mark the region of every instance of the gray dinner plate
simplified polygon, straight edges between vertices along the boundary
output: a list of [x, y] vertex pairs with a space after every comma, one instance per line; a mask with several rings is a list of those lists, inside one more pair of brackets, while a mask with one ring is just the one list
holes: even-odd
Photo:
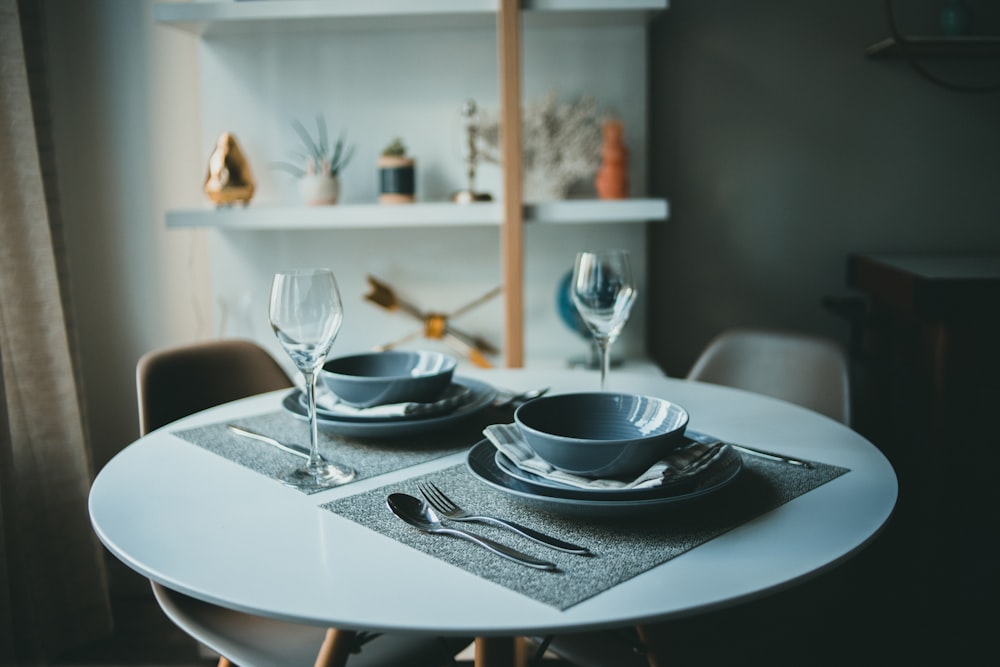
[[[500, 451], [496, 451], [495, 460], [497, 467], [510, 476], [535, 489], [539, 487], [561, 491], [576, 491], [596, 497], [603, 496], [616, 496], [626, 498], [634, 498], [637, 493], [651, 493], [657, 497], [664, 495], [670, 489], [689, 489], [703, 474], [719, 464], [725, 464], [729, 456], [728, 452], [720, 452], [718, 458], [705, 465], [703, 469], [692, 475], [688, 475], [672, 480], [658, 487], [641, 489], [601, 488], [583, 488], [570, 485], [529, 472], [520, 468], [509, 458]], [[691, 430], [686, 430], [683, 443], [703, 442], [707, 444], [716, 443], [719, 439]]]
[[[363, 422], [368, 423], [398, 421], [410, 421], [445, 415], [456, 410], [479, 397], [470, 389], [462, 378], [456, 378], [446, 390], [445, 397], [436, 401], [427, 403], [414, 403], [419, 407], [410, 414], [379, 415], [377, 411], [372, 411], [366, 414], [366, 410], [360, 408], [354, 413], [345, 414], [320, 405], [317, 406], [317, 415], [328, 420], [350, 422]], [[307, 410], [307, 397], [300, 392], [298, 398], [302, 409]]]
[[547, 485], [535, 484], [528, 480], [514, 477], [499, 466], [496, 460], [496, 450], [493, 444], [484, 439], [472, 447], [467, 456], [466, 463], [471, 474], [484, 483], [528, 505], [554, 512], [600, 516], [630, 515], [658, 510], [695, 499], [722, 489], [734, 481], [743, 468], [743, 461], [739, 453], [727, 447], [719, 459], [687, 483], [648, 489], [622, 491], [612, 494], [568, 487], [560, 489]]
[[[391, 421], [363, 422], [339, 419], [317, 412], [317, 426], [321, 430], [350, 437], [369, 438], [407, 436], [431, 431], [453, 425], [483, 410], [491, 405], [497, 394], [496, 389], [487, 383], [465, 377], [454, 379], [468, 387], [473, 394], [471, 399], [453, 411], [439, 416], [415, 416], [411, 419], [404, 419]], [[301, 391], [296, 389], [287, 394], [282, 401], [282, 407], [294, 417], [308, 421], [308, 410], [300, 399]]]

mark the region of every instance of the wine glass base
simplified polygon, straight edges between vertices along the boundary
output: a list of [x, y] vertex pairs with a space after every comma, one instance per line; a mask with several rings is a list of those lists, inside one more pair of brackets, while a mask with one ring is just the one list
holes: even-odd
[[281, 475], [278, 479], [286, 485], [301, 489], [309, 490], [331, 488], [345, 484], [355, 479], [357, 473], [354, 469], [340, 467], [332, 464], [323, 464], [312, 470], [305, 468], [298, 468]]

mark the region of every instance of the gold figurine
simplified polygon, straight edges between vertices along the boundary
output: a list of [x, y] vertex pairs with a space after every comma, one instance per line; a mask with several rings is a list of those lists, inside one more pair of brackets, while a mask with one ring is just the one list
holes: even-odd
[[204, 186], [204, 190], [210, 200], [218, 206], [229, 206], [238, 202], [246, 206], [254, 194], [255, 182], [248, 162], [234, 135], [225, 131], [218, 139], [208, 163], [208, 173]]

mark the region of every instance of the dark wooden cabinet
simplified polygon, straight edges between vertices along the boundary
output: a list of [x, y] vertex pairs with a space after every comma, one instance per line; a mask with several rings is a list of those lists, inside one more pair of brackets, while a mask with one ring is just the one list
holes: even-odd
[[899, 568], [910, 568], [921, 614], [933, 615], [947, 625], [975, 622], [968, 612], [1000, 594], [1000, 554], [997, 550], [1000, 503], [1000, 300], [1000, 255], [858, 255], [847, 258], [847, 284], [865, 303], [854, 323], [857, 410], [855, 427], [884, 451], [896, 468], [900, 481], [900, 499], [896, 520], [904, 537], [899, 546]]
[[917, 446], [942, 463], [955, 455], [956, 445], [947, 444], [958, 433], [996, 439], [988, 430], [1000, 404], [1000, 290], [1000, 256], [855, 255], [848, 258], [848, 285], [866, 298], [862, 359], [864, 381], [859, 387], [863, 403], [859, 426], [901, 455]]

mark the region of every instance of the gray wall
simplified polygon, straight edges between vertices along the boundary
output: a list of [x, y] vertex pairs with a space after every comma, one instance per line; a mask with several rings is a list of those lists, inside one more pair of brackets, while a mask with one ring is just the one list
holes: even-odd
[[166, 231], [163, 211], [202, 183], [205, 155], [199, 139], [197, 100], [190, 92], [197, 83], [196, 41], [179, 31], [157, 30], [152, 18], [152, 0], [43, 0], [59, 190], [82, 369], [85, 404], [96, 468], [138, 436], [135, 382], [135, 362], [146, 349], [211, 335], [206, 304], [207, 266], [200, 244], [201, 231]]
[[[863, 48], [888, 34], [878, 0], [801, 1], [791, 0], [675, 0], [651, 28], [650, 79], [651, 192], [671, 201], [671, 221], [650, 226], [649, 348], [670, 375], [684, 375], [700, 347], [719, 330], [737, 324], [764, 324], [846, 335], [846, 325], [819, 306], [822, 295], [844, 292], [844, 256], [853, 251], [1000, 249], [1000, 205], [1000, 95], [962, 95], [931, 86], [898, 61], [866, 61]], [[207, 258], [201, 231], [165, 230], [164, 211], [200, 187], [205, 158], [197, 97], [190, 93], [198, 78], [197, 39], [152, 23], [152, 0], [46, 0], [55, 141], [92, 441], [98, 467], [137, 435], [133, 366], [140, 353], [153, 347], [212, 335]], [[1000, 35], [1000, 2], [981, 0], [975, 3], [982, 28]], [[991, 74], [1000, 81], [1000, 61], [958, 64], [959, 75]], [[939, 0], [913, 0], [911, 20], [926, 22]]]
[[[864, 49], [890, 34], [881, 1], [802, 2], [798, 0], [677, 0], [651, 27], [651, 191], [671, 201], [671, 222], [650, 228], [649, 354], [671, 375], [685, 375], [701, 347], [720, 330], [741, 324], [786, 327], [830, 335], [847, 342], [848, 324], [822, 307], [822, 296], [846, 294], [845, 262], [851, 252], [999, 252], [1000, 244], [1000, 94], [963, 94], [932, 85], [902, 61], [866, 59]], [[925, 63], [936, 74], [967, 85], [1000, 84], [1000, 59]], [[898, 22], [905, 33], [933, 33], [940, 0], [918, 0], [899, 4]], [[1000, 35], [1000, 3], [969, 0], [978, 32]]]

